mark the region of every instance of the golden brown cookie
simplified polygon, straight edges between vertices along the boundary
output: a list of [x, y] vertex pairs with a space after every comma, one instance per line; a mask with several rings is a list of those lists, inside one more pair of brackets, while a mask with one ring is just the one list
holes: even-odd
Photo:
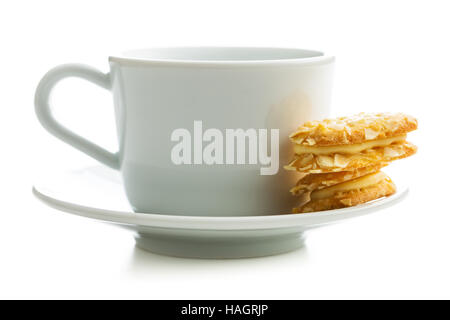
[[351, 171], [345, 171], [326, 173], [312, 174], [308, 174], [299, 179], [295, 187], [291, 188], [290, 192], [294, 195], [299, 196], [306, 192], [311, 192], [315, 190], [319, 190], [325, 188], [347, 181], [352, 180], [365, 175], [379, 171], [383, 167], [387, 166], [387, 163], [374, 163], [374, 164]]
[[306, 146], [326, 146], [339, 145], [358, 144], [369, 141], [383, 139], [400, 136], [416, 129], [418, 124], [416, 119], [408, 115], [400, 113], [390, 114], [392, 113], [381, 113], [371, 114], [361, 113], [354, 116], [331, 119], [327, 119], [320, 121], [310, 121], [305, 123], [289, 136], [295, 144]]
[[283, 168], [287, 170], [292, 170], [307, 173], [322, 173], [346, 171], [351, 171], [370, 166], [388, 163], [392, 161], [408, 157], [416, 153], [417, 147], [411, 143], [403, 140], [397, 141], [389, 145], [376, 147], [363, 150], [357, 153], [351, 153], [347, 154], [335, 153], [320, 155], [309, 153], [295, 154], [293, 160]]
[[360, 204], [386, 196], [393, 194], [396, 190], [394, 183], [392, 181], [387, 175], [380, 171], [373, 173], [323, 189], [314, 191], [310, 195], [310, 201], [303, 203], [298, 207], [293, 209], [293, 213], [303, 213], [328, 210], [354, 206]]
[[417, 119], [401, 113], [393, 114], [387, 113], [367, 114], [361, 113], [355, 116], [319, 121], [311, 121], [306, 123], [289, 137], [294, 144], [294, 154], [293, 159], [284, 169], [293, 170], [303, 174], [296, 185], [289, 191], [298, 198], [297, 208], [292, 209], [294, 213], [301, 213], [326, 210], [352, 206], [395, 193], [395, 185], [380, 169], [392, 161], [411, 156], [417, 151], [417, 147], [406, 140], [407, 133], [417, 128]]

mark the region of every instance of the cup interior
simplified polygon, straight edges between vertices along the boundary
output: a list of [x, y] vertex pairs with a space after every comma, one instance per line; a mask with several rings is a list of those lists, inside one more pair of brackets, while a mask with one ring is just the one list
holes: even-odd
[[221, 61], [263, 61], [286, 60], [293, 60], [320, 57], [324, 55], [322, 52], [310, 50], [287, 48], [269, 48], [247, 47], [175, 47], [173, 48], [158, 48], [131, 50], [126, 51], [120, 56], [123, 58], [143, 60], [176, 61], [212, 61], [216, 62]]

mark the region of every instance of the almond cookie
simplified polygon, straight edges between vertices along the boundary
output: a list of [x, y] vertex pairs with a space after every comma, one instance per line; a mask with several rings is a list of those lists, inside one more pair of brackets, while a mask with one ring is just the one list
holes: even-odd
[[392, 113], [381, 113], [371, 114], [361, 113], [354, 116], [331, 119], [326, 119], [322, 121], [310, 121], [305, 123], [289, 136], [296, 145], [307, 146], [330, 146], [356, 144], [360, 144], [364, 142], [400, 136], [417, 129], [418, 124], [416, 119], [408, 115], [400, 113], [390, 114]]
[[312, 174], [308, 174], [299, 179], [295, 187], [291, 188], [290, 192], [295, 196], [299, 196], [306, 192], [311, 192], [315, 190], [319, 190], [344, 182], [355, 179], [362, 176], [379, 171], [383, 167], [387, 166], [387, 163], [376, 163], [369, 166], [356, 169], [352, 171], [345, 171], [326, 173]]
[[396, 189], [394, 184], [388, 176], [382, 172], [378, 171], [355, 179], [334, 185], [320, 190], [316, 190], [310, 193], [310, 200], [293, 209], [293, 213], [303, 213], [328, 210], [354, 206], [360, 204], [386, 196], [388, 196], [394, 193]]
[[366, 167], [383, 163], [386, 164], [392, 161], [408, 157], [417, 152], [417, 147], [411, 143], [404, 140], [405, 136], [401, 136], [389, 144], [390, 140], [386, 142], [387, 144], [383, 146], [376, 146], [361, 150], [355, 153], [337, 153], [321, 154], [305, 153], [295, 154], [292, 161], [284, 167], [287, 170], [292, 170], [304, 173], [324, 173], [346, 171], [351, 171]]
[[378, 170], [393, 161], [411, 156], [417, 151], [417, 147], [406, 140], [407, 133], [418, 128], [417, 120], [410, 116], [399, 113], [394, 114], [386, 113], [369, 114], [361, 113], [355, 116], [307, 122], [289, 136], [294, 145], [294, 155], [292, 161], [285, 166], [285, 170], [293, 170], [303, 174], [296, 185], [290, 191], [298, 200], [293, 212], [300, 213], [333, 209], [356, 205], [381, 197], [390, 195], [395, 192], [395, 187], [392, 181], [383, 173]]

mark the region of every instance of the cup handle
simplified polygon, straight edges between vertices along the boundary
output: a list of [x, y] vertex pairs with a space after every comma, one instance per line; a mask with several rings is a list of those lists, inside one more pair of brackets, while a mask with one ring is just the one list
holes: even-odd
[[54, 68], [47, 72], [38, 84], [35, 95], [35, 110], [37, 117], [41, 124], [48, 132], [77, 149], [106, 165], [114, 169], [119, 169], [119, 157], [118, 153], [112, 153], [89, 141], [64, 127], [55, 120], [50, 109], [49, 100], [50, 95], [55, 85], [61, 80], [65, 78], [74, 77], [81, 78], [93, 83], [107, 90], [111, 90], [111, 86], [109, 73], [104, 73], [86, 65], [76, 64], [66, 64]]

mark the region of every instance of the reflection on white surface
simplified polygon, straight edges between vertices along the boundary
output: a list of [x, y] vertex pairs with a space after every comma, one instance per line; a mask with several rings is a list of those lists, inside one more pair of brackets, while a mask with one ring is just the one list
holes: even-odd
[[182, 258], [159, 255], [148, 252], [135, 246], [131, 254], [127, 271], [135, 275], [144, 275], [155, 272], [159, 274], [194, 274], [200, 275], [206, 272], [224, 272], [228, 273], [234, 270], [238, 270], [256, 268], [266, 266], [273, 266], [273, 264], [279, 265], [289, 261], [294, 260], [301, 264], [307, 260], [308, 256], [308, 251], [307, 247], [303, 247], [297, 250], [275, 256], [270, 256], [253, 258], [239, 259], [198, 259]]

